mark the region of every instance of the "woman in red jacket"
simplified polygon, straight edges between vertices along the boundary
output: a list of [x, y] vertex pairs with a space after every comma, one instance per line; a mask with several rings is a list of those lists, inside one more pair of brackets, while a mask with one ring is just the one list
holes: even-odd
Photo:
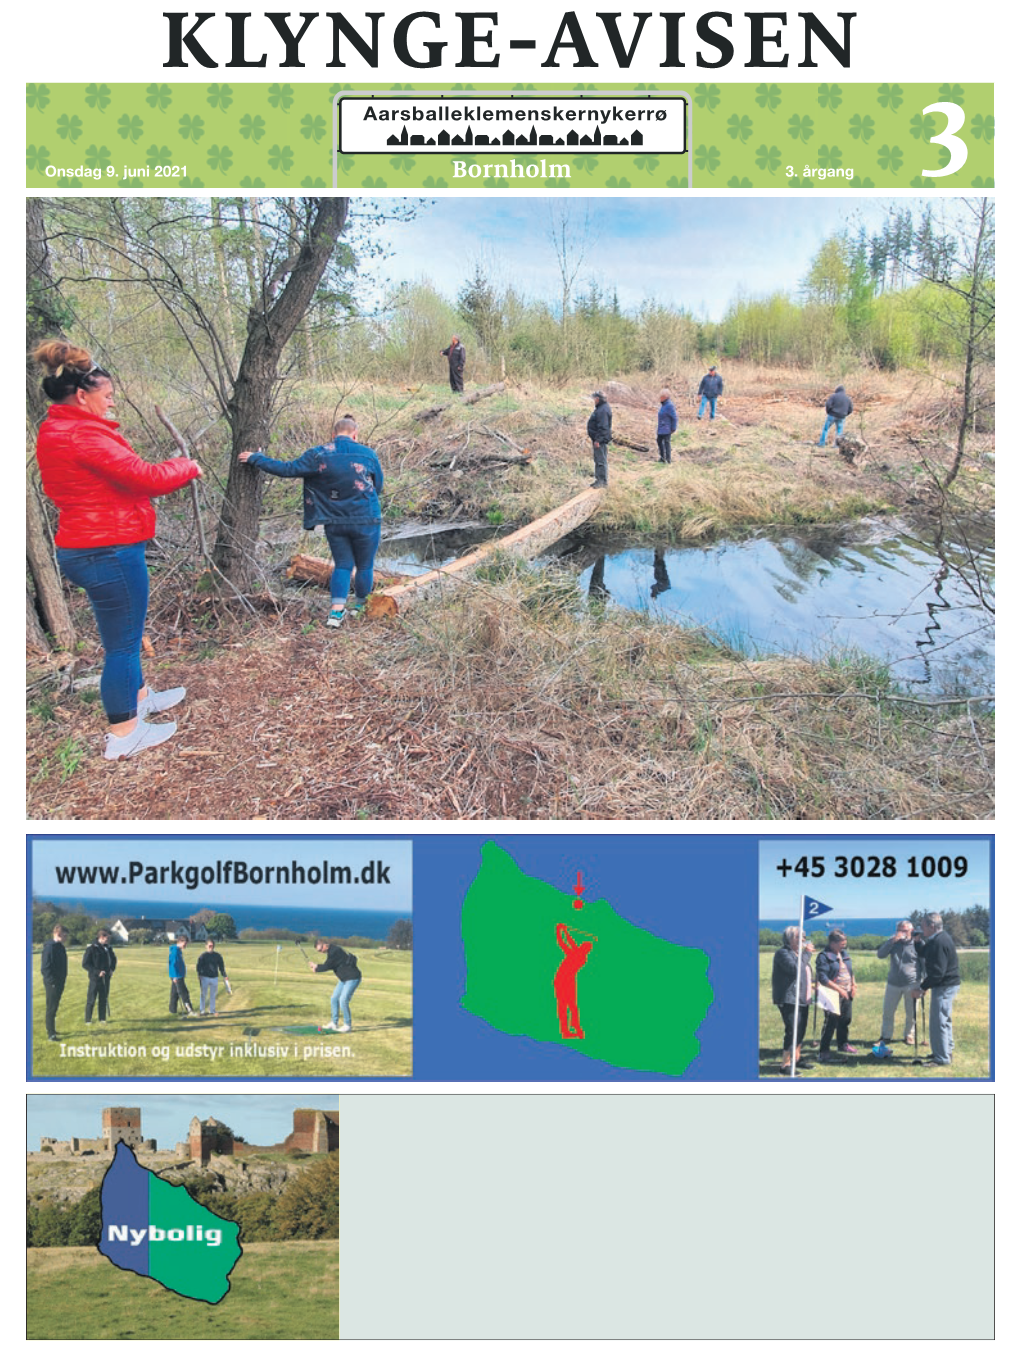
[[115, 402], [110, 374], [95, 365], [88, 352], [62, 341], [49, 341], [32, 353], [47, 372], [41, 386], [52, 403], [38, 433], [37, 456], [44, 491], [58, 508], [57, 559], [62, 573], [89, 596], [106, 656], [99, 690], [109, 722], [104, 755], [109, 759], [128, 757], [168, 739], [176, 731], [176, 723], [150, 724], [146, 717], [167, 710], [185, 697], [184, 687], [158, 692], [147, 689], [141, 669], [141, 646], [148, 600], [148, 577], [144, 546], [155, 534], [155, 513], [149, 497], [168, 494], [202, 473], [197, 463], [181, 456], [156, 465], [143, 461], [117, 432], [118, 423], [107, 418]]

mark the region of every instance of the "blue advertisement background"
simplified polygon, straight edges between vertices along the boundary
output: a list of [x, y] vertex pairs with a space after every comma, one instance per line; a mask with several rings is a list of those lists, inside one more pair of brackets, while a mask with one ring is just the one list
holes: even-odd
[[[674, 1077], [621, 1069], [594, 1061], [558, 1044], [542, 1044], [502, 1033], [459, 1008], [466, 975], [460, 931], [460, 904], [479, 869], [482, 845], [490, 839], [509, 853], [525, 873], [570, 893], [581, 870], [585, 900], [607, 899], [624, 918], [664, 939], [706, 951], [714, 1000], [698, 1033], [702, 1051], [682, 1078], [689, 1081], [757, 1080], [757, 886], [758, 838], [634, 836], [495, 836], [417, 840], [415, 846], [415, 1012], [414, 1077], [419, 1080], [606, 1081], [666, 1081]], [[632, 1006], [640, 991], [621, 968], [620, 995]]]
[[[705, 950], [714, 1000], [698, 1032], [701, 1052], [682, 1077], [686, 1082], [745, 1082], [758, 1080], [758, 1011], [759, 841], [791, 841], [791, 851], [816, 851], [845, 837], [847, 851], [860, 849], [861, 837], [844, 834], [776, 836], [535, 835], [497, 834], [413, 837], [414, 994], [413, 1080], [420, 1082], [671, 1082], [675, 1077], [622, 1069], [595, 1061], [559, 1044], [540, 1043], [499, 1031], [459, 1006], [466, 980], [460, 922], [461, 904], [479, 870], [483, 845], [491, 841], [505, 850], [525, 873], [571, 895], [580, 870], [586, 900], [605, 899], [627, 920], [665, 940]], [[26, 958], [26, 1019], [27, 1073], [31, 1080], [31, 937]], [[988, 902], [992, 912], [994, 952], [994, 839], [988, 834], [968, 835], [968, 841], [987, 841], [991, 857]], [[624, 967], [620, 972], [620, 995], [632, 1006], [641, 993]], [[956, 834], [896, 834], [894, 842], [951, 841]], [[319, 839], [394, 841], [398, 838], [359, 833], [323, 836]], [[791, 922], [803, 881], [791, 879]], [[33, 837], [29, 837], [28, 927], [31, 932], [31, 854]], [[243, 835], [222, 834], [223, 841], [244, 843]], [[105, 837], [97, 834], [78, 841], [100, 845]], [[994, 1014], [990, 1049], [994, 1077]], [[994, 1006], [994, 957], [989, 994]], [[232, 1080], [202, 1073], [202, 1080]], [[205, 905], [201, 894], [195, 894], [195, 908]], [[320, 1078], [338, 1083], [336, 1074]]]

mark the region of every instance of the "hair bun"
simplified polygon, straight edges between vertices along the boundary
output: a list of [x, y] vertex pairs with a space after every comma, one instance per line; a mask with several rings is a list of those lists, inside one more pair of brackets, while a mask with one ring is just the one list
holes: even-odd
[[58, 377], [65, 372], [86, 373], [92, 369], [94, 363], [88, 350], [73, 345], [63, 340], [51, 340], [38, 345], [32, 352], [33, 357], [37, 362], [46, 367], [53, 376]]

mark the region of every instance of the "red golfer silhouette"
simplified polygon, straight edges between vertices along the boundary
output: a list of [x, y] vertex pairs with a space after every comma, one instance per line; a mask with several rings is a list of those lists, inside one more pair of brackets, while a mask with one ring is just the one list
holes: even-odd
[[577, 1000], [577, 974], [584, 965], [593, 946], [591, 941], [585, 941], [579, 945], [574, 939], [566, 925], [559, 922], [556, 927], [556, 939], [564, 954], [564, 958], [554, 976], [553, 985], [557, 1003], [557, 1008], [562, 1038], [584, 1038], [584, 1032], [580, 1024]]

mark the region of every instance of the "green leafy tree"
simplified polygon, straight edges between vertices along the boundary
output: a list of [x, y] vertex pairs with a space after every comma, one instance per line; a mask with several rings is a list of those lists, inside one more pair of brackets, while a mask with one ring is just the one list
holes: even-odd
[[68, 1214], [65, 1242], [69, 1245], [97, 1245], [102, 1235], [101, 1184], [91, 1189], [75, 1204]]
[[300, 1175], [289, 1182], [277, 1200], [273, 1217], [273, 1227], [278, 1239], [334, 1239], [339, 1237], [339, 1208], [337, 1197], [339, 1182], [339, 1152], [335, 1151], [322, 1160], [311, 1165]]
[[60, 1247], [67, 1244], [68, 1219], [65, 1210], [48, 1200], [35, 1205], [29, 1205], [27, 1239], [28, 1247]]
[[229, 913], [216, 913], [208, 920], [206, 924], [209, 935], [218, 940], [237, 940], [237, 932], [234, 918]]
[[401, 950], [409, 950], [413, 948], [413, 930], [412, 921], [407, 919], [398, 919], [391, 927], [387, 935], [386, 944], [389, 948]]

